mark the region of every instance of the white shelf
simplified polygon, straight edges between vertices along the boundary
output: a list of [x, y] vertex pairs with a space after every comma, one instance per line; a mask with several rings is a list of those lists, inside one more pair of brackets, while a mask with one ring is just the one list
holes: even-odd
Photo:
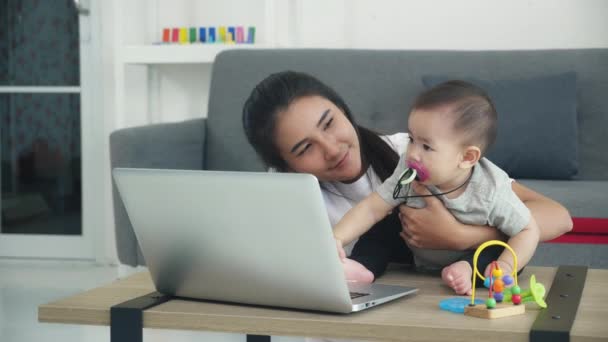
[[254, 44], [206, 44], [198, 43], [196, 44], [169, 44], [165, 45], [161, 44], [157, 45], [131, 45], [123, 48], [123, 63], [128, 64], [178, 64], [213, 63], [216, 55], [222, 51], [232, 49], [258, 49], [267, 48], [267, 46]]

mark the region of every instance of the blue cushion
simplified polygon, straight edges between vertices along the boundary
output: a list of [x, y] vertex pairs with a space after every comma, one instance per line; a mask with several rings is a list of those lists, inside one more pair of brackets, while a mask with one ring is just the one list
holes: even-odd
[[[567, 72], [562, 74], [542, 76], [528, 79], [492, 80], [463, 79], [483, 88], [494, 101], [498, 114], [498, 136], [495, 144], [486, 156], [514, 178], [551, 179], [570, 179], [578, 172], [576, 98], [576, 72]], [[462, 79], [458, 77], [438, 76], [422, 76], [422, 82], [427, 88], [451, 79]]]

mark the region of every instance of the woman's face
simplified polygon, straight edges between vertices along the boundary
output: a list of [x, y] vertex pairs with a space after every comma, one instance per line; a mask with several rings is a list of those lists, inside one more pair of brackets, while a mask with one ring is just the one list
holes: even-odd
[[330, 101], [320, 96], [307, 96], [296, 100], [284, 111], [279, 113], [275, 129], [275, 142], [282, 157], [292, 172], [307, 173], [312, 174], [322, 181], [340, 181], [347, 182], [355, 179], [361, 174], [362, 166], [358, 136], [353, 126], [342, 111]]

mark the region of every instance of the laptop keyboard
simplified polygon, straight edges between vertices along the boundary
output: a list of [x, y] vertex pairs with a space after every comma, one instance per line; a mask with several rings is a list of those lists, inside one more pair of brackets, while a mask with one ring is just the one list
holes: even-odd
[[369, 295], [369, 293], [352, 292], [350, 292], [350, 298], [353, 299]]

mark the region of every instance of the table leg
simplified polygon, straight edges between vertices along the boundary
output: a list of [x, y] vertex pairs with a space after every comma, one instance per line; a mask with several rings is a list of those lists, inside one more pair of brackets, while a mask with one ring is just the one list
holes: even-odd
[[171, 299], [171, 296], [161, 294], [157, 292], [153, 292], [148, 294], [119, 304], [110, 308], [110, 342], [143, 342], [143, 311], [154, 306], [164, 303]]
[[587, 266], [559, 266], [557, 270], [551, 287], [545, 300], [547, 304], [547, 308], [540, 311], [531, 329], [529, 339], [532, 342], [565, 342], [570, 341], [570, 331], [574, 322], [586, 280], [587, 270]]
[[[161, 294], [157, 292], [153, 292], [143, 296], [138, 297], [111, 307], [110, 314], [110, 327], [111, 333], [110, 342], [143, 342], [143, 311], [155, 306], [166, 302], [170, 300], [171, 296]], [[246, 335], [247, 342], [270, 342], [272, 337], [264, 335]]]

